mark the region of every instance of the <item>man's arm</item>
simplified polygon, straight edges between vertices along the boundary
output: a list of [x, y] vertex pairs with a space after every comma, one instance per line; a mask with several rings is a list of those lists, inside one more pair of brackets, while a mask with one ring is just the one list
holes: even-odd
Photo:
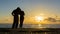
[[14, 16], [14, 10], [11, 14]]

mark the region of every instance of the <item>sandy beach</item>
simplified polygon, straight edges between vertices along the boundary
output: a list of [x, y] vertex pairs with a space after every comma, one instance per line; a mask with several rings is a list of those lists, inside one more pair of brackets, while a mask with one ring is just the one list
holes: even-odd
[[0, 34], [60, 34], [60, 28], [19, 28], [15, 29], [7, 28], [0, 28]]

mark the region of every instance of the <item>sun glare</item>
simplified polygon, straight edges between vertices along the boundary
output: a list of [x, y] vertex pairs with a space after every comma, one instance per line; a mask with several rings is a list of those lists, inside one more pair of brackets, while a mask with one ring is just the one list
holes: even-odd
[[38, 22], [43, 21], [45, 19], [41, 16], [35, 16], [35, 20]]

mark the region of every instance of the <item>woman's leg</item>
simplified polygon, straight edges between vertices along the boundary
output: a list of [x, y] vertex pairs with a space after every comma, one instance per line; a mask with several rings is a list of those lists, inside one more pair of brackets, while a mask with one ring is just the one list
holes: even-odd
[[25, 17], [21, 17], [20, 20], [20, 26], [22, 29], [24, 18]]

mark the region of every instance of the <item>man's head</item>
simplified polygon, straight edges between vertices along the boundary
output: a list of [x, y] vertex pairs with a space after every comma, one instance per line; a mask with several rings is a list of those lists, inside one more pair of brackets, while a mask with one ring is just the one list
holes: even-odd
[[17, 9], [17, 10], [21, 10], [18, 6]]

